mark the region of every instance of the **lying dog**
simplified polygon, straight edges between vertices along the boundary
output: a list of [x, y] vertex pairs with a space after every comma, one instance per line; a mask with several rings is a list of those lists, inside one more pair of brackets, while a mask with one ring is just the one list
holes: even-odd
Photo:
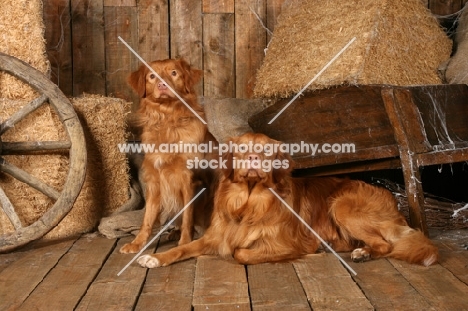
[[[129, 83], [139, 95], [141, 99], [137, 114], [138, 124], [142, 129], [141, 139], [143, 144], [152, 144], [157, 147], [171, 144], [180, 145], [185, 144], [216, 143], [212, 135], [208, 132], [207, 127], [170, 89], [167, 84], [203, 119], [204, 112], [197, 99], [194, 86], [202, 78], [202, 71], [191, 68], [187, 62], [181, 59], [177, 60], [169, 59], [150, 63], [151, 68], [165, 81], [162, 81], [144, 65], [130, 75]], [[213, 178], [207, 170], [194, 171], [187, 168], [187, 161], [197, 158], [202, 159], [207, 155], [194, 150], [182, 150], [167, 152], [146, 153], [141, 167], [142, 177], [145, 185], [146, 207], [143, 223], [137, 237], [130, 243], [126, 244], [120, 249], [120, 253], [137, 253], [147, 241], [156, 220], [163, 224], [178, 213], [183, 207], [187, 205], [202, 186], [209, 188], [206, 183], [213, 183]], [[185, 210], [178, 222], [180, 226], [180, 236], [179, 245], [189, 243], [192, 239], [195, 215], [195, 222], [203, 227], [209, 223], [210, 207], [209, 200], [210, 192], [206, 190], [203, 196]]]
[[[232, 141], [237, 145], [246, 144], [270, 146], [270, 152], [236, 152], [227, 155], [229, 165], [220, 181], [215, 197], [215, 203], [211, 224], [203, 237], [188, 244], [176, 247], [166, 252], [138, 257], [138, 264], [150, 268], [168, 265], [178, 261], [204, 254], [218, 254], [222, 256], [233, 256], [240, 264], [254, 264], [295, 259], [306, 254], [315, 254], [321, 243], [276, 196], [272, 191], [278, 194], [310, 226], [337, 251], [352, 251], [351, 255], [352, 261], [364, 261], [372, 258], [391, 257], [426, 266], [436, 263], [438, 259], [438, 250], [423, 233], [409, 227], [403, 216], [398, 212], [396, 202], [389, 191], [358, 181], [334, 178], [292, 178], [290, 174], [292, 162], [288, 155], [278, 152], [271, 152], [271, 146], [280, 143], [260, 134], [246, 134]], [[237, 162], [251, 163], [243, 168]]]

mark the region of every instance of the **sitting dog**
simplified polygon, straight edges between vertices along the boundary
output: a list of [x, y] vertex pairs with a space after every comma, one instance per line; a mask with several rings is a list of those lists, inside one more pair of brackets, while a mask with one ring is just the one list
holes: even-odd
[[[141, 140], [143, 144], [153, 145], [157, 148], [162, 146], [190, 144], [194, 146], [203, 143], [216, 142], [212, 135], [208, 132], [207, 127], [195, 114], [204, 119], [204, 112], [197, 99], [194, 86], [202, 78], [202, 70], [192, 69], [187, 62], [181, 59], [176, 60], [169, 59], [151, 62], [150, 66], [164, 81], [160, 80], [155, 74], [144, 65], [130, 75], [128, 82], [141, 98], [139, 108], [136, 113], [138, 125], [142, 129]], [[180, 227], [180, 236], [179, 245], [188, 243], [192, 240], [194, 221], [202, 227], [208, 225], [210, 214], [210, 185], [214, 178], [209, 170], [192, 170], [187, 167], [187, 162], [196, 158], [204, 159], [207, 154], [199, 152], [194, 148], [189, 150], [181, 150], [169, 152], [160, 152], [146, 153], [140, 170], [145, 187], [145, 215], [139, 233], [131, 243], [126, 244], [120, 249], [120, 253], [135, 253], [142, 249], [148, 239], [156, 220], [163, 224], [178, 213], [183, 207], [187, 205], [202, 186], [208, 187], [207, 191], [184, 211], [177, 223]], [[171, 87], [190, 107], [192, 111], [172, 92]]]
[[217, 254], [223, 256], [233, 256], [240, 264], [253, 264], [291, 260], [307, 254], [315, 253], [320, 246], [320, 242], [276, 196], [280, 196], [301, 218], [338, 252], [351, 251], [351, 259], [357, 262], [382, 257], [390, 257], [426, 266], [436, 263], [438, 259], [438, 250], [423, 233], [409, 227], [405, 219], [398, 211], [395, 199], [388, 190], [357, 181], [330, 177], [314, 178], [291, 178], [292, 161], [288, 155], [280, 152], [271, 146], [280, 144], [262, 134], [248, 133], [231, 141], [236, 145], [262, 145], [267, 152], [235, 152], [226, 154], [227, 163], [217, 189], [211, 223], [204, 236], [197, 240], [162, 253], [138, 257], [138, 263], [142, 266], [150, 268], [168, 265], [178, 261], [204, 254]]

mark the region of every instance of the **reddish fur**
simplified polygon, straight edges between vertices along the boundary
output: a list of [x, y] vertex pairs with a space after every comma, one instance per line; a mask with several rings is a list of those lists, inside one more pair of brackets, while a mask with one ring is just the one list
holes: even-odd
[[[207, 181], [211, 172], [206, 171], [195, 172], [187, 168], [187, 160], [197, 158], [202, 159], [207, 155], [195, 153], [151, 153], [145, 154], [141, 169], [143, 180], [146, 186], [146, 209], [144, 219], [139, 233], [135, 239], [121, 248], [122, 253], [136, 253], [143, 247], [151, 233], [153, 225], [157, 220], [162, 224], [177, 214], [193, 197]], [[162, 144], [179, 144], [179, 142], [199, 144], [211, 140], [215, 143], [214, 139], [208, 131], [206, 126], [168, 89], [161, 90], [157, 85], [162, 82], [143, 64], [139, 69], [131, 74], [128, 81], [141, 98], [140, 105], [137, 113], [139, 125], [142, 129], [141, 139], [143, 144], [154, 144], [158, 147]], [[197, 100], [194, 85], [201, 79], [202, 71], [191, 68], [183, 59], [175, 60], [154, 61], [150, 65], [166, 83], [170, 85], [200, 117], [204, 119], [204, 112]], [[182, 215], [179, 244], [184, 244], [190, 242], [192, 238], [194, 222], [194, 206], [190, 206]], [[205, 207], [209, 210], [210, 204], [205, 200], [209, 199], [210, 191], [205, 191], [204, 196], [195, 202], [195, 221], [202, 226], [210, 221], [205, 216], [211, 213], [203, 211]]]
[[[251, 172], [247, 170], [227, 168], [224, 173], [215, 196], [215, 204], [211, 224], [202, 238], [162, 253], [152, 255], [153, 261], [150, 266], [165, 266], [181, 260], [205, 254], [233, 255], [240, 264], [252, 264], [288, 260], [316, 252], [320, 244], [319, 240], [280, 202], [268, 188], [272, 188], [325, 240], [337, 251], [350, 251], [359, 246], [373, 258], [384, 257], [392, 257], [423, 265], [435, 264], [438, 257], [438, 250], [422, 233], [410, 228], [402, 215], [398, 212], [395, 199], [389, 191], [358, 181], [334, 178], [291, 178], [290, 168], [267, 173], [261, 171]], [[233, 140], [237, 143], [273, 143], [274, 141], [261, 134], [247, 134]], [[287, 155], [279, 154], [268, 157], [263, 154], [258, 154], [263, 159], [286, 158], [290, 160]], [[236, 158], [246, 157], [241, 154], [234, 154]]]

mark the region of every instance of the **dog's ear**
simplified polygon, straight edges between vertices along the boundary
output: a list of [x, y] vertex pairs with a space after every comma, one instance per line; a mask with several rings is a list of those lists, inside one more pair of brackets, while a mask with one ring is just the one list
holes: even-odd
[[230, 151], [227, 152], [222, 154], [222, 165], [220, 165], [220, 170], [225, 178], [233, 180], [234, 176], [233, 153]]
[[281, 167], [277, 169], [273, 169], [272, 176], [273, 174], [273, 182], [276, 183], [282, 183], [290, 176], [294, 166], [294, 162], [289, 154], [278, 151], [276, 155], [275, 160], [279, 160], [281, 163]]
[[146, 97], [146, 75], [147, 69], [145, 65], [141, 65], [137, 71], [131, 73], [128, 78], [128, 82], [131, 87], [135, 90], [140, 98], [142, 98]]
[[202, 70], [195, 69], [191, 67], [188, 63], [188, 62], [181, 58], [178, 61], [183, 70], [184, 74], [184, 76], [183, 74], [185, 87], [187, 93], [190, 93], [195, 85], [202, 80], [203, 72]]
[[[227, 179], [233, 180], [234, 178], [234, 165], [233, 160], [234, 162], [234, 157], [231, 149], [221, 155], [222, 162], [219, 168], [222, 173], [223, 176]], [[226, 145], [231, 145], [228, 143], [232, 142], [235, 143], [235, 138], [231, 138], [226, 141]]]

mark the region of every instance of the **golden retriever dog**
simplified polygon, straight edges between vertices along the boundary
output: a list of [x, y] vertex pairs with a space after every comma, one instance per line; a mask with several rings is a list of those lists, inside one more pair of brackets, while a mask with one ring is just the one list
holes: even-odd
[[[139, 108], [136, 113], [139, 125], [142, 129], [141, 140], [143, 144], [151, 144], [158, 148], [158, 152], [146, 153], [141, 168], [142, 179], [145, 185], [145, 215], [139, 233], [131, 243], [126, 244], [120, 249], [120, 253], [136, 253], [145, 245], [152, 231], [154, 223], [158, 220], [161, 225], [176, 215], [182, 208], [188, 204], [201, 187], [211, 182], [213, 177], [208, 170], [192, 170], [187, 167], [187, 162], [196, 158], [203, 159], [206, 155], [195, 149], [166, 152], [170, 144], [181, 146], [185, 144], [217, 143], [212, 135], [208, 132], [207, 127], [170, 89], [171, 88], [204, 120], [204, 112], [197, 99], [194, 86], [202, 78], [202, 71], [193, 68], [183, 59], [174, 60], [168, 59], [151, 62], [150, 66], [164, 81], [162, 81], [144, 65], [130, 75], [128, 81], [141, 98]], [[209, 199], [210, 191], [205, 191], [202, 196], [187, 208], [177, 222], [180, 229], [180, 236], [179, 245], [189, 243], [193, 238], [194, 222], [202, 227], [209, 223], [210, 211]]]
[[175, 262], [204, 254], [217, 254], [223, 256], [233, 256], [236, 261], [242, 264], [253, 264], [291, 260], [317, 251], [321, 243], [276, 196], [273, 192], [277, 194], [323, 239], [338, 252], [352, 251], [351, 259], [356, 262], [382, 257], [390, 257], [426, 266], [436, 263], [438, 259], [438, 250], [424, 234], [409, 227], [403, 216], [398, 212], [396, 202], [393, 196], [388, 190], [370, 185], [363, 182], [330, 177], [314, 178], [291, 178], [292, 163], [289, 156], [271, 147], [280, 143], [262, 134], [249, 133], [232, 140], [235, 145], [248, 144], [264, 146], [270, 152], [234, 152], [226, 155], [228, 164], [224, 170], [216, 194], [211, 224], [204, 236], [197, 240], [162, 253], [140, 256], [137, 261], [141, 266], [150, 268], [169, 265]]

